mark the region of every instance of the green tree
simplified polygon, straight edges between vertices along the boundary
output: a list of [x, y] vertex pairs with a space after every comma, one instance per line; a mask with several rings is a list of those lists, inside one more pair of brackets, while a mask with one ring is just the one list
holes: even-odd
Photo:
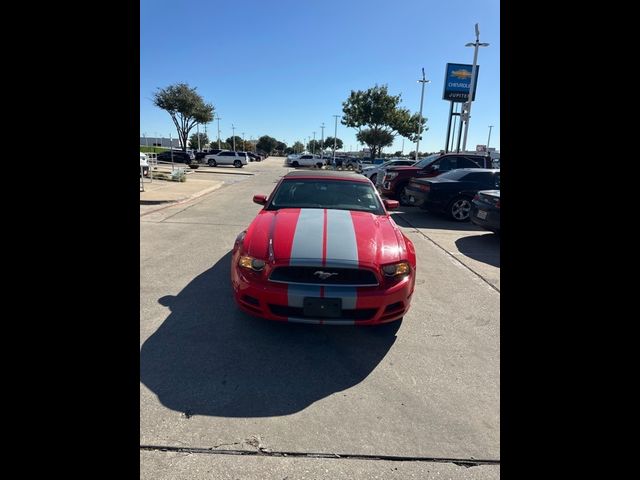
[[265, 136], [260, 137], [257, 143], [257, 149], [265, 152], [270, 155], [276, 147], [278, 143], [276, 139], [267, 135], [263, 135]]
[[307, 145], [307, 152], [311, 152], [320, 153], [321, 143], [319, 140], [310, 140]]
[[196, 92], [196, 88], [191, 88], [187, 83], [179, 83], [163, 89], [159, 89], [153, 95], [153, 102], [155, 106], [168, 112], [177, 130], [179, 143], [183, 151], [186, 151], [189, 133], [197, 123], [207, 124], [213, 120], [214, 108], [212, 104], [206, 103], [202, 97]]
[[[327, 137], [324, 142], [325, 149], [328, 149], [333, 150], [334, 142], [334, 138], [332, 137]], [[340, 138], [336, 138], [336, 150], [339, 150], [343, 148], [343, 142]]]
[[281, 151], [281, 152], [285, 150], [287, 146], [286, 145], [284, 142], [278, 141], [277, 140], [276, 149], [276, 150]]
[[[189, 147], [193, 149], [198, 149], [199, 144], [201, 148], [206, 148], [207, 144], [210, 142], [208, 137], [207, 134], [200, 132], [202, 133], [195, 133], [190, 136], [189, 141]], [[200, 138], [200, 143], [198, 143], [198, 135]]]
[[218, 147], [218, 143], [217, 140], [210, 142], [210, 149], [218, 149], [218, 148], [226, 150], [229, 150], [233, 147], [227, 143], [226, 142], [221, 140], [220, 145], [220, 147]]
[[236, 135], [226, 139], [226, 143], [230, 145], [231, 147], [229, 148], [233, 148], [234, 142], [234, 137], [235, 139], [235, 148], [238, 152], [243, 150], [243, 141], [242, 137]]
[[[426, 125], [426, 118], [421, 119], [418, 113], [411, 115], [408, 109], [400, 107], [401, 95], [389, 95], [387, 85], [375, 86], [365, 91], [352, 91], [349, 97], [343, 104], [343, 113], [342, 124], [358, 130], [356, 137], [359, 141], [366, 144], [370, 149], [371, 158], [377, 158], [382, 148], [391, 145], [397, 134], [413, 142], [417, 141], [419, 124]], [[428, 129], [423, 127], [423, 132]]]
[[297, 141], [296, 141], [292, 147], [294, 152], [292, 153], [299, 153], [303, 151], [304, 150], [304, 146], [301, 142]]

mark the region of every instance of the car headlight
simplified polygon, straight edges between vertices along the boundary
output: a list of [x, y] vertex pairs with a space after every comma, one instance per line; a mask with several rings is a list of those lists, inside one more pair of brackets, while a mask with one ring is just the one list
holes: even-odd
[[258, 272], [263, 270], [265, 266], [266, 262], [265, 261], [248, 256], [241, 256], [239, 260], [239, 265], [244, 268], [247, 269]]
[[385, 179], [390, 180], [394, 179], [395, 178], [399, 175], [398, 172], [390, 172], [385, 174]]
[[383, 266], [382, 269], [383, 274], [387, 277], [395, 277], [405, 275], [410, 272], [410, 266], [408, 262], [405, 261]]

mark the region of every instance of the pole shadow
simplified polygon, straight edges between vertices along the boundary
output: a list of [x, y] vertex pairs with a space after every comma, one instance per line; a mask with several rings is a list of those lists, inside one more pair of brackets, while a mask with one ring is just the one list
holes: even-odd
[[383, 359], [395, 341], [401, 321], [375, 327], [323, 326], [290, 324], [257, 319], [239, 311], [234, 302], [230, 282], [230, 251], [212, 267], [194, 279], [176, 296], [164, 296], [158, 302], [170, 308], [171, 313], [157, 331], [146, 340], [141, 349], [141, 380], [167, 408], [187, 414], [226, 417], [265, 417], [292, 414], [333, 393], [350, 388], [365, 379]]

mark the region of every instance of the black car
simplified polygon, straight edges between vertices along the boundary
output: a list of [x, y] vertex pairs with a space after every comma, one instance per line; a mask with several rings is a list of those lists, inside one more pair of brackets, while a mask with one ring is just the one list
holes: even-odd
[[484, 190], [477, 193], [472, 201], [470, 216], [471, 222], [487, 230], [494, 231], [492, 232], [500, 234], [500, 190]]
[[247, 154], [249, 158], [250, 161], [254, 161], [259, 162], [262, 160], [261, 156], [252, 152], [247, 152]]
[[[173, 163], [184, 163], [189, 164], [194, 159], [191, 154], [181, 151], [173, 151]], [[161, 161], [170, 162], [172, 161], [172, 151], [165, 151], [157, 154], [157, 160]]]
[[500, 189], [500, 169], [466, 168], [453, 170], [431, 178], [412, 178], [406, 188], [409, 204], [419, 206], [423, 209], [433, 212], [447, 214], [455, 221], [466, 221], [470, 219], [471, 203], [476, 193], [481, 190]]

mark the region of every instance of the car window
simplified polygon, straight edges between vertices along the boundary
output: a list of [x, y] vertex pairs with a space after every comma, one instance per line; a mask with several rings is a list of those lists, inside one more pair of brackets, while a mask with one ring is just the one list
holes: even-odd
[[223, 152], [219, 155], [224, 156], [232, 156], [235, 154], [232, 152]]
[[489, 171], [485, 172], [473, 172], [467, 173], [460, 179], [464, 181], [477, 182], [489, 186], [493, 186], [494, 182], [494, 176], [492, 172]]
[[359, 182], [313, 179], [292, 179], [283, 181], [273, 195], [267, 208], [269, 210], [276, 210], [280, 208], [324, 208], [365, 211], [380, 215], [385, 213], [378, 196], [370, 182]]

